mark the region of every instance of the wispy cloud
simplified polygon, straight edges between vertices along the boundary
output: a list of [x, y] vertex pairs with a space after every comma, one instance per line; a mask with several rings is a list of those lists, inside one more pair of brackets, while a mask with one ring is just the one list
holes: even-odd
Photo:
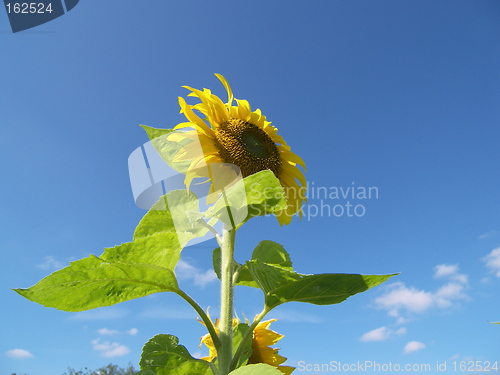
[[486, 265], [491, 271], [495, 273], [495, 276], [500, 277], [500, 247], [491, 251], [488, 255], [481, 259], [486, 263]]
[[482, 240], [493, 236], [497, 234], [498, 232], [496, 230], [492, 230], [490, 231], [485, 233], [479, 236], [478, 235], [478, 239]]
[[195, 285], [203, 287], [218, 279], [214, 271], [211, 269], [203, 271], [190, 264], [187, 261], [180, 259], [175, 269], [177, 277], [181, 280], [185, 280], [192, 279]]
[[437, 278], [449, 277], [451, 280], [456, 281], [465, 285], [469, 284], [468, 283], [468, 275], [459, 273], [459, 266], [456, 264], [451, 265], [445, 264], [436, 266], [434, 269], [435, 271], [434, 277]]
[[365, 342], [382, 341], [386, 340], [395, 335], [401, 335], [406, 333], [406, 328], [402, 327], [396, 330], [394, 330], [384, 326], [373, 330], [366, 333], [361, 336], [359, 340]]
[[46, 256], [43, 263], [37, 264], [36, 267], [45, 270], [58, 270], [67, 266], [67, 264], [60, 261], [56, 260], [54, 256]]
[[[97, 332], [101, 335], [105, 336], [106, 335], [115, 335], [123, 333], [119, 331], [106, 328], [102, 328], [97, 330]], [[132, 335], [136, 335], [139, 331], [138, 329], [134, 328], [131, 329], [125, 332], [127, 334]]]
[[130, 351], [130, 349], [123, 345], [116, 342], [111, 343], [108, 341], [101, 342], [100, 338], [91, 341], [94, 350], [100, 352], [102, 357], [109, 358], [115, 357], [119, 357], [128, 354]]
[[101, 335], [114, 335], [120, 333], [119, 331], [109, 329], [105, 328], [102, 328], [98, 330], [98, 333]]
[[440, 308], [445, 308], [452, 307], [453, 301], [462, 300], [469, 300], [469, 298], [465, 292], [465, 287], [461, 284], [452, 282], [445, 285], [438, 289], [433, 295], [433, 299], [436, 305]]
[[6, 352], [5, 351], [5, 355], [11, 358], [18, 359], [23, 359], [34, 358], [34, 355], [29, 352], [29, 351], [22, 349], [13, 349]]
[[418, 351], [423, 349], [427, 346], [424, 343], [416, 341], [411, 341], [406, 344], [403, 351], [406, 354]]
[[437, 278], [447, 278], [449, 281], [435, 291], [426, 291], [412, 287], [408, 287], [402, 282], [398, 282], [390, 284], [385, 287], [385, 293], [381, 296], [375, 299], [375, 303], [376, 307], [387, 310], [390, 316], [397, 318], [398, 323], [404, 323], [406, 320], [405, 315], [422, 313], [433, 307], [442, 308], [448, 308], [453, 306], [456, 301], [465, 300], [466, 302], [469, 298], [465, 291], [468, 285], [468, 276], [464, 274], [459, 273], [458, 265], [449, 265], [443, 264], [435, 267], [435, 272], [434, 276]]
[[128, 334], [133, 336], [137, 334], [139, 331], [138, 329], [134, 328], [131, 329], [125, 332]]

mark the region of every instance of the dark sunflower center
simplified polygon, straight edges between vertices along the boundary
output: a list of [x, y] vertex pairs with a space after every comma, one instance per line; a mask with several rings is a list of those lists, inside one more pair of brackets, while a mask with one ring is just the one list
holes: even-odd
[[241, 135], [241, 141], [249, 153], [253, 154], [258, 158], [265, 159], [269, 158], [272, 151], [272, 147], [267, 144], [267, 135], [258, 133], [253, 130], [245, 130]]
[[270, 169], [278, 178], [282, 170], [281, 160], [277, 146], [265, 131], [255, 125], [239, 119], [230, 119], [219, 127], [216, 133], [216, 137], [219, 143], [219, 148], [220, 156], [225, 162], [235, 164], [241, 169], [243, 178], [263, 170]]

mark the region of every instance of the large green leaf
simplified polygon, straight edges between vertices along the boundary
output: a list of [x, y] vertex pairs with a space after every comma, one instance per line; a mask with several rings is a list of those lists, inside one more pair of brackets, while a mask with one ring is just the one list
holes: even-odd
[[[252, 254], [252, 260], [258, 260], [264, 263], [292, 271], [292, 263], [289, 255], [282, 245], [272, 241], [264, 240], [257, 245]], [[234, 285], [243, 285], [258, 288], [260, 287], [253, 278], [246, 265], [242, 265], [235, 262], [235, 269], [237, 273], [237, 277]], [[212, 259], [215, 272], [220, 279], [220, 263], [221, 259], [220, 248], [216, 248], [213, 253]]]
[[186, 190], [174, 190], [163, 196], [157, 201], [141, 220], [136, 228], [133, 236], [134, 240], [142, 237], [146, 237], [159, 232], [171, 232], [176, 234], [179, 246], [184, 247], [191, 239], [201, 237], [207, 233], [208, 229], [200, 222], [202, 215], [199, 211], [199, 206], [198, 199], [193, 192]]
[[283, 188], [273, 172], [269, 170], [265, 170], [249, 176], [237, 182], [224, 192], [223, 196], [207, 211], [206, 216], [208, 219], [214, 217], [238, 228], [252, 217], [270, 214], [286, 208], [286, 201]]
[[152, 371], [157, 375], [205, 375], [211, 372], [208, 362], [193, 358], [184, 346], [178, 344], [178, 338], [172, 335], [163, 334], [159, 334], [150, 339], [143, 347], [140, 363], [140, 367], [143, 371], [148, 370]]
[[146, 237], [138, 238], [131, 242], [121, 244], [112, 248], [106, 248], [104, 252], [100, 257], [103, 260], [111, 262], [118, 262], [132, 264], [149, 264], [173, 270], [179, 261], [182, 248], [179, 243], [176, 233], [172, 232], [158, 232]]
[[116, 262], [110, 262], [95, 256], [86, 258], [73, 262], [67, 267], [53, 273], [43, 279], [33, 286], [27, 289], [15, 289], [16, 292], [28, 299], [48, 307], [53, 307], [61, 310], [73, 312], [82, 311], [104, 306], [109, 306], [121, 302], [145, 296], [158, 292], [177, 291], [178, 287], [173, 269], [156, 266], [151, 264], [131, 264]]
[[254, 364], [243, 366], [229, 373], [229, 375], [282, 375], [283, 373], [273, 366], [261, 363], [259, 364]]
[[348, 274], [327, 274], [307, 275], [299, 274], [293, 271], [264, 263], [258, 260], [247, 261], [246, 264], [253, 278], [264, 292], [266, 304], [269, 308], [273, 308], [281, 304], [294, 301], [299, 302], [305, 302], [320, 305], [338, 304], [351, 296], [369, 289], [382, 283], [394, 275], [370, 275]]
[[176, 234], [171, 232], [158, 232], [150, 236], [138, 238], [132, 242], [122, 244], [112, 248], [107, 248], [100, 257], [92, 256], [73, 262], [67, 267], [53, 273], [28, 289], [15, 289], [15, 291], [27, 298], [42, 305], [68, 311], [83, 311], [103, 306], [107, 306], [159, 292], [178, 292], [178, 287], [174, 270], [180, 258], [181, 248], [177, 240]]

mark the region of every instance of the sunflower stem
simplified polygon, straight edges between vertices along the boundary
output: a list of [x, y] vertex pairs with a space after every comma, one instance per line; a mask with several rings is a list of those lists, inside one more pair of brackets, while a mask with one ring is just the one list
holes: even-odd
[[236, 229], [232, 226], [225, 226], [223, 231], [221, 251], [221, 308], [220, 317], [219, 336], [221, 345], [217, 355], [220, 375], [225, 375], [229, 374], [232, 357], [232, 338], [233, 302], [234, 296], [233, 292], [234, 286], [233, 282], [234, 264], [234, 245]]

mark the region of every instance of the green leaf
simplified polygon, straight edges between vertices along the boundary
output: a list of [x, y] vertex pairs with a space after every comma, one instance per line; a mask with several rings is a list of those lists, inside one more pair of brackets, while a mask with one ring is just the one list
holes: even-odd
[[224, 192], [223, 196], [207, 211], [205, 217], [210, 218], [215, 217], [228, 224], [233, 224], [237, 228], [252, 217], [270, 214], [286, 208], [286, 201], [283, 188], [273, 172], [269, 170], [265, 170], [249, 176], [237, 182]]
[[72, 262], [69, 266], [53, 273], [43, 279], [33, 286], [27, 289], [13, 289], [18, 293], [28, 299], [48, 307], [53, 307], [61, 310], [73, 312], [82, 311], [104, 306], [109, 306], [121, 302], [145, 296], [158, 292], [177, 291], [178, 287], [174, 272], [170, 269], [149, 264], [131, 264], [115, 262], [110, 262], [92, 255], [87, 258]]
[[282, 245], [272, 241], [266, 240], [262, 240], [257, 246], [254, 250], [252, 254], [252, 260], [259, 260], [264, 263], [287, 269], [292, 270], [292, 263], [289, 255]]
[[133, 236], [134, 240], [142, 237], [146, 237], [159, 232], [170, 232], [176, 234], [179, 246], [184, 247], [191, 239], [201, 237], [207, 233], [208, 229], [199, 221], [202, 215], [199, 211], [199, 206], [198, 199], [193, 192], [186, 190], [174, 190], [163, 196], [157, 201], [141, 220], [136, 228]]
[[104, 252], [100, 257], [103, 261], [133, 264], [148, 264], [174, 270], [180, 258], [182, 248], [179, 243], [176, 233], [170, 232], [158, 232], [150, 236], [138, 238], [131, 242], [121, 244], [112, 248], [106, 248]]
[[328, 274], [304, 275], [285, 269], [271, 265], [266, 264], [258, 260], [247, 261], [246, 264], [253, 278], [264, 292], [266, 304], [269, 308], [273, 308], [281, 304], [294, 301], [299, 302], [305, 302], [320, 305], [325, 305], [341, 303], [350, 296], [367, 290], [382, 283], [394, 275], [370, 275], [348, 274]]
[[[259, 260], [264, 263], [292, 271], [292, 263], [289, 255], [282, 245], [272, 241], [264, 240], [257, 245], [252, 254], [252, 260]], [[259, 286], [253, 278], [246, 265], [242, 265], [235, 262], [235, 268], [237, 275], [235, 285], [241, 285], [259, 288]], [[220, 280], [220, 248], [216, 248], [213, 253], [212, 259], [215, 272]]]
[[219, 246], [218, 248], [214, 249], [213, 253], [212, 254], [212, 262], [214, 269], [214, 271], [219, 279], [221, 278], [221, 250]]
[[[233, 342], [232, 346], [233, 352], [233, 357], [236, 352], [245, 334], [249, 328], [248, 324], [242, 323], [233, 328]], [[247, 362], [252, 353], [252, 340], [248, 340], [243, 349], [240, 356], [237, 366], [241, 366]]]
[[173, 335], [159, 334], [150, 339], [143, 347], [140, 363], [141, 370], [148, 370], [152, 371], [157, 375], [204, 375], [210, 373], [210, 368], [207, 361], [196, 359], [190, 355], [187, 349], [182, 345], [178, 345], [179, 339]]
[[158, 137], [168, 134], [173, 131], [175, 130], [171, 129], [163, 129], [155, 128], [144, 125], [138, 125], [140, 126], [145, 130], [147, 134], [149, 139], [152, 140]]
[[192, 161], [174, 162], [173, 160], [178, 151], [185, 145], [191, 142], [188, 138], [181, 142], [168, 141], [167, 135], [173, 132], [177, 132], [181, 133], [183, 131], [179, 131], [171, 129], [161, 129], [149, 127], [150, 126], [140, 125], [146, 132], [153, 146], [166, 163], [175, 170], [182, 173], [186, 173]]
[[[258, 260], [266, 264], [286, 269], [292, 271], [292, 263], [289, 255], [282, 245], [268, 240], [264, 240], [259, 243], [252, 253], [252, 260]], [[236, 285], [242, 285], [259, 288], [259, 286], [253, 277], [246, 265], [241, 265], [238, 271], [238, 276], [236, 281]]]
[[229, 375], [283, 375], [283, 373], [273, 366], [261, 363], [257, 364], [246, 365], [239, 368], [229, 373]]

